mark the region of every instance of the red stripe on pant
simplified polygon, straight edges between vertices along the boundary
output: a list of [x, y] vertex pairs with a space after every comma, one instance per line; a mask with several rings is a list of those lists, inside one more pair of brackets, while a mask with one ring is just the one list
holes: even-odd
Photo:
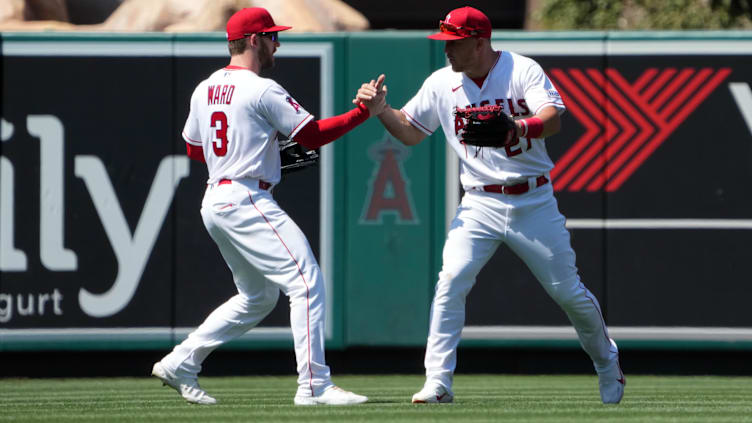
[[[311, 391], [311, 395], [314, 396], [313, 382], [313, 377], [311, 357], [310, 308], [310, 292], [309, 287], [301, 268], [299, 264], [277, 231], [266, 216], [263, 213], [256, 205], [250, 192], [248, 192], [250, 200], [254, 207], [264, 219], [273, 231], [297, 266], [300, 275], [306, 288], [307, 312], [306, 310], [307, 320], [307, 329], [308, 351], [309, 380], [309, 384]], [[295, 324], [292, 321], [291, 324]]]

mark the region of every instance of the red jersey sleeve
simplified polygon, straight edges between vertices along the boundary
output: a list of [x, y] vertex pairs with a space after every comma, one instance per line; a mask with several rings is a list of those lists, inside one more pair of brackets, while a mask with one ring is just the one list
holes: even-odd
[[370, 114], [366, 106], [359, 104], [358, 107], [343, 114], [325, 119], [308, 122], [292, 139], [308, 149], [315, 149], [332, 142], [369, 118]]
[[205, 160], [202, 146], [197, 146], [186, 142], [187, 154], [189, 158], [205, 163]]

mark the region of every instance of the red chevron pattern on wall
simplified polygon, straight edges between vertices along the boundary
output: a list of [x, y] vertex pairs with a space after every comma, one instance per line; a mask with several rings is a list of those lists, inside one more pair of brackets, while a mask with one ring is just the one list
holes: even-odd
[[551, 174], [556, 191], [616, 191], [650, 156], [685, 119], [702, 103], [731, 72], [731, 68], [683, 68], [647, 69], [631, 84], [614, 68], [597, 69], [556, 68], [548, 70], [548, 74], [558, 89], [569, 111], [585, 128], [585, 132], [557, 162]]

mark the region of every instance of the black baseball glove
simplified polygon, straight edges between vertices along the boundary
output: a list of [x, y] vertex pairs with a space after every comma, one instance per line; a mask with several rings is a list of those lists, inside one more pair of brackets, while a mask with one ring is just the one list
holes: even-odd
[[316, 150], [308, 150], [296, 142], [285, 138], [278, 138], [282, 173], [285, 174], [304, 169], [311, 165], [315, 165], [318, 161], [319, 156]]
[[517, 131], [516, 126], [512, 118], [507, 115], [500, 106], [484, 106], [480, 107], [473, 107], [455, 110], [455, 115], [465, 119], [465, 126], [462, 132], [460, 141], [465, 144], [483, 147], [491, 147], [498, 148], [513, 145], [517, 137]]

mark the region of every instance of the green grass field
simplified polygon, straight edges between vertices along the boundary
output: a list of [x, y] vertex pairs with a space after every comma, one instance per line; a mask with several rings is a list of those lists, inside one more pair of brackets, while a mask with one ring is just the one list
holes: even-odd
[[199, 406], [187, 404], [171, 389], [163, 386], [154, 378], [44, 379], [0, 379], [0, 421], [109, 422], [214, 421], [292, 421], [296, 422], [333, 421], [411, 422], [445, 420], [454, 422], [473, 421], [546, 421], [567, 422], [614, 421], [649, 422], [731, 422], [752, 421], [752, 377], [686, 377], [628, 376], [626, 394], [621, 404], [607, 406], [600, 403], [595, 376], [560, 376], [457, 375], [455, 381], [455, 404], [414, 405], [409, 402], [411, 395], [422, 386], [423, 376], [390, 375], [382, 376], [335, 375], [334, 381], [341, 387], [369, 396], [370, 401], [364, 405], [341, 407], [296, 407], [291, 404], [295, 389], [295, 376], [286, 377], [205, 377], [200, 379], [201, 385], [221, 402], [215, 406]]

